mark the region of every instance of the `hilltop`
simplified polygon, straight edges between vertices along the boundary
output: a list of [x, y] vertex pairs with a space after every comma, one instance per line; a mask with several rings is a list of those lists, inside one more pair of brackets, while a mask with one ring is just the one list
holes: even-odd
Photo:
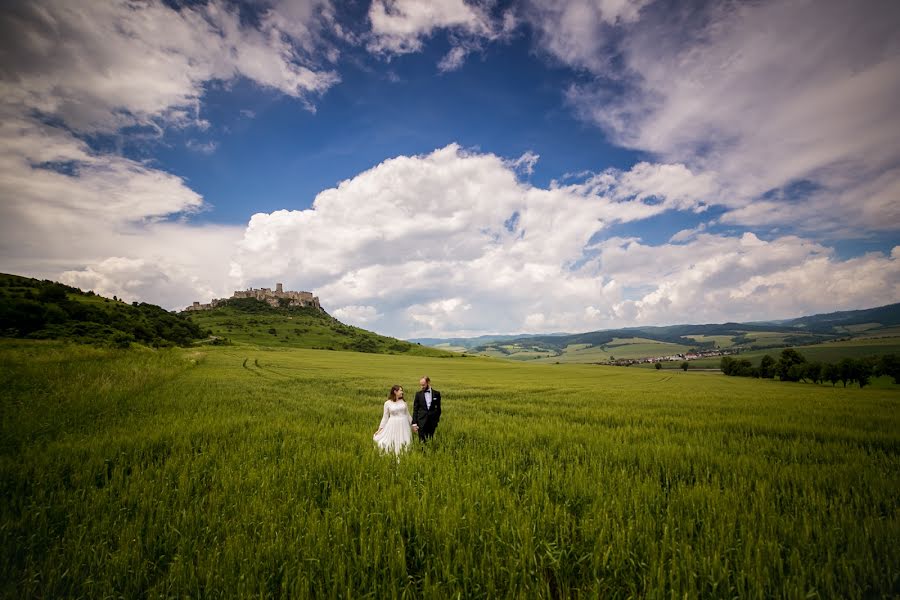
[[53, 281], [0, 273], [0, 338], [51, 339], [125, 348], [134, 343], [155, 347], [186, 346], [197, 344], [250, 344], [262, 347], [301, 348], [442, 357], [456, 357], [460, 355], [381, 335], [356, 327], [345, 325], [320, 308], [317, 302], [304, 305], [282, 302], [275, 306], [253, 297], [222, 299], [213, 309], [176, 313], [152, 304], [141, 302], [126, 303], [116, 297], [108, 298]]
[[327, 350], [345, 350], [370, 353], [401, 354], [440, 357], [457, 357], [461, 355], [381, 335], [357, 327], [346, 325], [317, 306], [274, 306], [255, 298], [232, 298], [219, 301], [214, 308], [186, 313], [189, 319], [201, 329], [216, 337], [225, 338], [234, 343], [251, 344], [263, 347], [320, 349]]

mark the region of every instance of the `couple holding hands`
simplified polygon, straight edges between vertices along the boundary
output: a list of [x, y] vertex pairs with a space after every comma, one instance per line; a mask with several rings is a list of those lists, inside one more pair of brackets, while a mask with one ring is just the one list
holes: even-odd
[[440, 419], [441, 413], [441, 397], [440, 392], [431, 388], [430, 378], [424, 375], [419, 382], [421, 389], [416, 394], [411, 415], [404, 399], [404, 392], [401, 385], [392, 386], [387, 400], [384, 404], [383, 416], [378, 429], [372, 438], [381, 450], [398, 454], [411, 443], [412, 432], [416, 432], [423, 443], [432, 437]]

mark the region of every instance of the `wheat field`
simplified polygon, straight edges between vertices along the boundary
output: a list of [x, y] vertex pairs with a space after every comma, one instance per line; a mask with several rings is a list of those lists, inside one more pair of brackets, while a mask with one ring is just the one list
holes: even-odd
[[[267, 350], [241, 346], [187, 350], [103, 350], [74, 344], [0, 342], [0, 519], [2, 594], [6, 597], [44, 597], [587, 598], [739, 598], [890, 597], [900, 594], [900, 395], [896, 389], [847, 389], [692, 373], [578, 365], [527, 364], [475, 358], [431, 358], [307, 350]], [[424, 373], [443, 394], [444, 416], [433, 442], [395, 459], [377, 454], [371, 441], [389, 386], [400, 382], [410, 395]]]

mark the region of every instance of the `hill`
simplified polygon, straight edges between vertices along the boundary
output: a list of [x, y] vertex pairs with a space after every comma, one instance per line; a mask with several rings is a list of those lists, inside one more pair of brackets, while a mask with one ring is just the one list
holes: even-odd
[[106, 298], [49, 280], [40, 280], [8, 274], [0, 274], [0, 337], [39, 339], [59, 339], [87, 343], [126, 347], [134, 342], [156, 347], [177, 345], [186, 346], [203, 336], [201, 329], [184, 317], [171, 313], [156, 305], [135, 302], [127, 304], [115, 298]]
[[359, 352], [389, 354], [403, 354], [438, 357], [457, 357], [461, 355], [393, 338], [379, 335], [369, 331], [342, 323], [323, 310], [313, 307], [273, 307], [262, 301], [252, 298], [232, 298], [210, 310], [182, 313], [199, 328], [217, 337], [226, 338], [232, 342], [266, 347], [347, 350]]
[[430, 339], [431, 345], [479, 355], [543, 362], [606, 362], [639, 360], [644, 358], [696, 354], [715, 355], [719, 353], [749, 352], [791, 346], [809, 346], [852, 338], [895, 337], [900, 348], [900, 303], [869, 309], [821, 314], [780, 321], [744, 323], [698, 324], [634, 327], [581, 333], [516, 336], [483, 336], [476, 338]]

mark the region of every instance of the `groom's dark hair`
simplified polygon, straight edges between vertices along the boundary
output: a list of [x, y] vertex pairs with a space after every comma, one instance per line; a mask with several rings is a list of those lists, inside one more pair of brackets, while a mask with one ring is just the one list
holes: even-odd
[[426, 374], [423, 378], [426, 382], [426, 383], [430, 383], [430, 376], [429, 378]]

